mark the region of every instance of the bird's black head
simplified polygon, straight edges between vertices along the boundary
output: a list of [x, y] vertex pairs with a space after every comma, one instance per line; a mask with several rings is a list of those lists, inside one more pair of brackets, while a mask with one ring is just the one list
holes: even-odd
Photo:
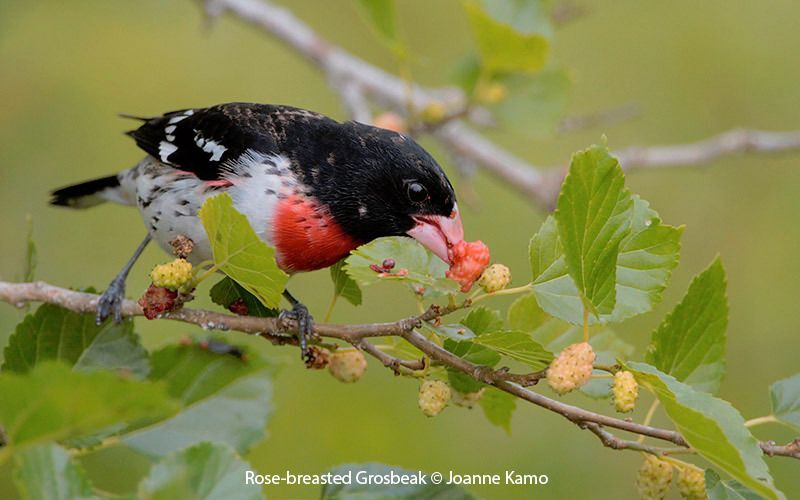
[[391, 131], [354, 122], [336, 124], [336, 131], [316, 138], [316, 165], [306, 161], [304, 171], [305, 183], [311, 186], [315, 196], [330, 208], [332, 216], [345, 232], [359, 241], [367, 242], [379, 237], [407, 235], [417, 239], [442, 259], [448, 261], [448, 248], [463, 239], [463, 231], [453, 188], [442, 169], [426, 150], [410, 137]]

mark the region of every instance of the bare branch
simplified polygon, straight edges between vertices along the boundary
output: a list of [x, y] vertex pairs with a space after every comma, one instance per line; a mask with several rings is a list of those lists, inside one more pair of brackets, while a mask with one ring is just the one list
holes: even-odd
[[[416, 331], [422, 322], [434, 320], [463, 307], [457, 305], [444, 307], [431, 306], [424, 313], [393, 322], [352, 325], [337, 325], [315, 324], [315, 335], [345, 341], [373, 356], [398, 374], [422, 369], [426, 366], [424, 360], [404, 360], [391, 356], [366, 340], [371, 337], [390, 336], [402, 337], [434, 361], [463, 372], [477, 381], [492, 385], [503, 391], [560, 415], [582, 428], [589, 430], [599, 437], [604, 445], [616, 449], [633, 449], [664, 454], [668, 450], [650, 447], [646, 449], [615, 437], [601, 427], [613, 428], [673, 443], [682, 448], [688, 448], [688, 444], [678, 432], [645, 425], [596, 413], [552, 399], [527, 389], [522, 385], [533, 385], [543, 377], [543, 372], [522, 375], [509, 373], [507, 369], [496, 370], [491, 367], [476, 365], [449, 352]], [[231, 315], [202, 310], [182, 308], [165, 314], [160, 318], [196, 324], [206, 329], [226, 331], [233, 330], [261, 336], [275, 344], [297, 344], [296, 339], [288, 334], [296, 330], [294, 321], [282, 321], [278, 319]], [[79, 313], [94, 313], [99, 295], [68, 290], [42, 282], [30, 283], [13, 283], [0, 281], [0, 301], [21, 307], [30, 302], [42, 302], [56, 305]], [[767, 456], [784, 456], [800, 459], [800, 439], [781, 447], [772, 442], [759, 443]], [[143, 315], [140, 305], [125, 299], [122, 308], [123, 316], [127, 317]]]
[[[409, 83], [349, 53], [323, 38], [290, 11], [265, 0], [206, 0], [206, 11], [210, 18], [228, 12], [261, 29], [284, 43], [321, 70], [340, 94], [351, 117], [362, 122], [368, 115], [365, 99], [370, 98], [377, 104], [403, 114], [409, 113], [409, 96], [412, 104], [411, 113], [417, 113], [433, 102], [444, 104], [453, 118], [432, 131], [442, 144], [453, 153], [471, 160], [540, 207], [551, 208], [554, 204], [564, 173], [562, 168], [547, 169], [536, 166], [513, 155], [468, 127], [461, 118], [471, 116], [466, 96], [457, 88], [431, 88]], [[746, 152], [769, 153], [800, 149], [800, 131], [772, 132], [736, 129], [705, 140], [690, 144], [648, 147], [631, 147], [615, 152], [625, 169], [651, 168], [697, 165], [722, 157]], [[565, 20], [583, 12], [567, 3], [555, 13], [556, 20]]]
[[632, 170], [642, 168], [651, 168], [693, 166], [700, 165], [722, 157], [748, 152], [769, 153], [778, 153], [800, 149], [800, 131], [778, 132], [743, 129], [735, 129], [695, 143], [663, 146], [631, 147], [614, 152], [625, 170]]

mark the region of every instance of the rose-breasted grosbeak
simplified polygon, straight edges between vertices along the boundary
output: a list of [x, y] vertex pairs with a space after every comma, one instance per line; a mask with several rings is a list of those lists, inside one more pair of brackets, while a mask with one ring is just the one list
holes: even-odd
[[[175, 111], [156, 118], [138, 118], [144, 122], [139, 128], [128, 133], [148, 155], [135, 166], [114, 175], [55, 190], [51, 204], [83, 209], [106, 201], [137, 206], [148, 229], [148, 235], [100, 299], [97, 312], [98, 323], [113, 313], [118, 322], [125, 280], [130, 269], [151, 238], [170, 252], [170, 242], [182, 234], [195, 242], [189, 259], [197, 263], [212, 258], [211, 248], [197, 213], [206, 198], [226, 191], [260, 237], [276, 249], [277, 264], [288, 273], [317, 270], [334, 264], [358, 246], [382, 236], [412, 236], [443, 260], [449, 262], [448, 250], [464, 236], [453, 187], [436, 161], [409, 136], [356, 122], [341, 123], [320, 114], [287, 106], [232, 103], [203, 108]], [[311, 318], [306, 308], [285, 291], [299, 325], [301, 346], [305, 352], [305, 338], [311, 331]]]

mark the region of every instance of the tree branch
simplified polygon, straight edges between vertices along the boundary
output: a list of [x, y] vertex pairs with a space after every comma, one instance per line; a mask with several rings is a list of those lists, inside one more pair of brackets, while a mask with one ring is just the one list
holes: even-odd
[[[597, 436], [605, 446], [616, 449], [631, 449], [653, 453], [675, 453], [675, 450], [635, 445], [611, 434], [602, 427], [612, 428], [672, 443], [682, 448], [688, 448], [688, 444], [678, 432], [645, 425], [596, 413], [549, 398], [525, 388], [521, 384], [534, 385], [542, 376], [542, 372], [524, 375], [509, 373], [507, 369], [496, 370], [491, 367], [476, 365], [449, 352], [416, 331], [422, 322], [435, 320], [462, 307], [457, 305], [444, 307], [432, 306], [421, 314], [393, 322], [352, 325], [315, 324], [315, 333], [320, 336], [345, 341], [373, 356], [397, 373], [422, 369], [425, 365], [424, 360], [403, 360], [385, 353], [366, 339], [373, 337], [400, 336], [420, 350], [433, 361], [463, 372], [477, 381], [492, 385], [519, 398], [558, 414], [582, 428], [589, 430]], [[276, 344], [296, 344], [295, 337], [288, 335], [296, 329], [294, 321], [282, 321], [276, 318], [238, 316], [202, 310], [183, 308], [163, 315], [161, 319], [192, 323], [207, 329], [226, 331], [233, 330], [261, 336]], [[29, 302], [42, 302], [56, 305], [80, 313], [94, 313], [99, 295], [60, 288], [43, 282], [29, 283], [13, 283], [0, 281], [0, 300], [21, 308]], [[759, 443], [767, 456], [784, 456], [800, 459], [800, 439], [780, 447], [772, 442]], [[121, 311], [125, 317], [139, 316], [143, 314], [139, 305], [131, 300], [124, 300]]]
[[[443, 104], [452, 118], [431, 129], [433, 134], [451, 153], [473, 161], [487, 172], [514, 189], [535, 204], [548, 209], [554, 206], [564, 173], [562, 168], [541, 168], [519, 158], [481, 135], [465, 123], [463, 117], [469, 117], [467, 96], [457, 88], [430, 88], [407, 82], [347, 52], [322, 37], [289, 10], [265, 0], [205, 0], [205, 12], [210, 18], [228, 12], [275, 37], [321, 70], [341, 97], [351, 117], [360, 121], [368, 120], [369, 112], [367, 98], [402, 115], [420, 112], [433, 103]], [[652, 147], [630, 147], [614, 153], [626, 170], [698, 165], [718, 158], [746, 152], [769, 153], [800, 150], [800, 131], [776, 132], [736, 129], [695, 143]]]

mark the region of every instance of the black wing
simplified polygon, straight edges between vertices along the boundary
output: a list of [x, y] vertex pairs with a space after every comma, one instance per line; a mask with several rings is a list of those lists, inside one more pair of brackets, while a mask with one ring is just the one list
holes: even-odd
[[286, 124], [299, 121], [328, 121], [327, 117], [301, 109], [288, 107], [245, 103], [231, 103], [204, 108], [175, 111], [156, 118], [146, 119], [144, 125], [126, 134], [134, 138], [138, 146], [150, 155], [175, 168], [191, 172], [205, 180], [216, 180], [220, 177], [224, 163], [238, 158], [249, 150], [277, 154], [281, 153], [286, 133], [285, 128]]

